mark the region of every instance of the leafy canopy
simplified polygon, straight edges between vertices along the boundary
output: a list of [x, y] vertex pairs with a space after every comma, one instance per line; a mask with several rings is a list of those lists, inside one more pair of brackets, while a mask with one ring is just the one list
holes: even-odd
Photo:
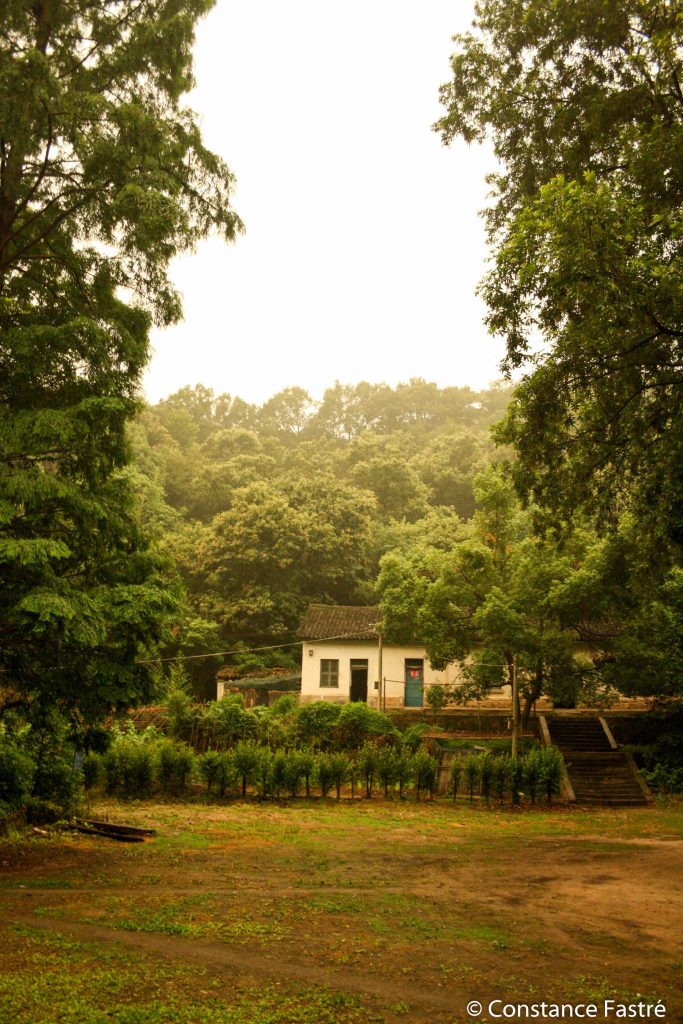
[[680, 482], [683, 301], [681, 281], [681, 197], [683, 193], [683, 95], [680, 56], [683, 10], [679, 0], [579, 0], [549, 4], [543, 0], [480, 0], [472, 32], [457, 37], [452, 80], [441, 88], [446, 112], [436, 126], [446, 143], [459, 134], [469, 141], [490, 138], [502, 167], [491, 179], [494, 200], [486, 216], [496, 261], [481, 288], [489, 308], [488, 326], [507, 339], [506, 369], [528, 368], [499, 437], [517, 446], [520, 482], [557, 519], [581, 504], [614, 523], [625, 505], [632, 505], [660, 547], [683, 542], [683, 489]]
[[128, 462], [125, 423], [137, 408], [140, 378], [147, 356], [150, 323], [169, 324], [180, 317], [180, 301], [167, 276], [168, 262], [214, 228], [230, 240], [242, 226], [230, 205], [233, 178], [221, 160], [204, 148], [194, 115], [180, 101], [192, 84], [191, 51], [196, 20], [211, 7], [205, 0], [102, 1], [3, 2], [0, 41], [0, 580], [0, 680], [24, 701], [51, 702], [92, 719], [114, 705], [131, 703], [149, 688], [149, 671], [137, 660], [162, 637], [164, 617], [173, 601], [160, 561], [141, 532]]

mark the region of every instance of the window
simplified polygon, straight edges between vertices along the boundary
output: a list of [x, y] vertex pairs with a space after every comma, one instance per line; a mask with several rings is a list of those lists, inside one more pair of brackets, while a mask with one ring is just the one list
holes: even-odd
[[339, 685], [339, 659], [321, 659], [320, 664], [320, 687], [333, 687], [337, 688]]

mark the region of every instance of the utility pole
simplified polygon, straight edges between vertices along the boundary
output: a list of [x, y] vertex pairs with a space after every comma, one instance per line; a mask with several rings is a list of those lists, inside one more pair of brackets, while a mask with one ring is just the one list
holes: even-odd
[[512, 758], [516, 759], [518, 755], [519, 729], [519, 701], [518, 682], [516, 658], [513, 654], [512, 665]]
[[377, 701], [377, 709], [378, 711], [382, 709], [383, 684], [383, 640], [381, 630], [378, 634], [378, 662]]

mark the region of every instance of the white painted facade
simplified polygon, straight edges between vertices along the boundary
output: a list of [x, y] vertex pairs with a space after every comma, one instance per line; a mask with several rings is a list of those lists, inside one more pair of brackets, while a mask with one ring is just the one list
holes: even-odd
[[[373, 641], [304, 641], [302, 648], [301, 703], [323, 700], [339, 703], [351, 701], [352, 662], [361, 663], [367, 662], [367, 703], [376, 707], [378, 699], [379, 657], [378, 643]], [[422, 680], [422, 705], [427, 706], [426, 691], [433, 685], [457, 684], [459, 675], [459, 666], [454, 662], [441, 671], [433, 670], [423, 645], [399, 646], [384, 644], [382, 654], [382, 674], [384, 681], [384, 707], [405, 707], [406, 673], [420, 672]], [[330, 662], [337, 662], [336, 685], [323, 685], [334, 677], [333, 666], [331, 671]], [[418, 689], [419, 676], [410, 683], [414, 701]], [[356, 666], [362, 678], [362, 664]]]

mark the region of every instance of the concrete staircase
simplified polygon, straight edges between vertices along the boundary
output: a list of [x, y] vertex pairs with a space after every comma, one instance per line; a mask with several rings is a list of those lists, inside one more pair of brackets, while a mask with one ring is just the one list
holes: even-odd
[[619, 749], [604, 719], [597, 717], [555, 715], [551, 717], [540, 716], [543, 720], [541, 731], [545, 738], [561, 750], [566, 764], [569, 786], [577, 804], [600, 805], [622, 807], [647, 805], [652, 799], [648, 787], [640, 775], [630, 754]]

